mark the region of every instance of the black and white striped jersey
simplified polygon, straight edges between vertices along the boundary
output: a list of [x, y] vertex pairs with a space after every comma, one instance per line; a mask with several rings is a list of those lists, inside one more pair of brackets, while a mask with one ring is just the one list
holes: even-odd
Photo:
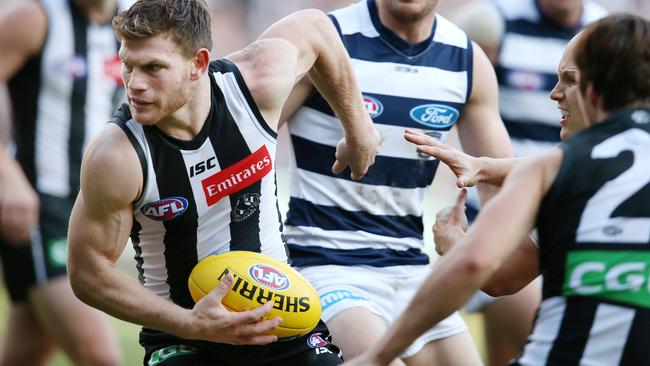
[[[61, 198], [75, 198], [78, 191], [81, 160], [86, 145], [101, 130], [123, 98], [123, 92], [117, 41], [114, 35], [110, 22], [99, 24], [91, 22], [74, 0], [42, 0], [41, 4], [46, 12], [48, 21], [47, 36], [41, 52], [28, 60], [22, 69], [7, 82], [12, 102], [16, 156], [30, 182], [39, 192]], [[121, 9], [127, 4], [120, 4]]]
[[266, 123], [256, 106], [237, 67], [226, 59], [210, 63], [212, 106], [208, 117], [198, 135], [192, 141], [181, 141], [165, 134], [155, 126], [142, 126], [132, 119], [128, 107], [124, 104], [116, 114], [114, 120], [128, 136], [140, 158], [144, 176], [143, 194], [134, 205], [131, 237], [135, 250], [140, 279], [144, 286], [157, 294], [185, 307], [193, 307], [186, 280], [195, 264], [206, 256], [236, 250], [261, 252], [286, 262], [287, 258], [277, 201], [275, 174], [276, 133]]
[[517, 362], [522, 365], [650, 365], [650, 244], [650, 120], [650, 109], [632, 109], [614, 112], [603, 122], [575, 136], [561, 146], [564, 154], [558, 174], [541, 204], [537, 222], [539, 231], [540, 263], [543, 276], [543, 299], [532, 334], [522, 356]]

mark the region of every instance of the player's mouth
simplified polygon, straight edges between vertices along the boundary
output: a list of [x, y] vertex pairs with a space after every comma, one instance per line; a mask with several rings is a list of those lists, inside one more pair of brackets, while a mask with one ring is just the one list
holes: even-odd
[[144, 108], [153, 104], [153, 103], [145, 101], [145, 100], [137, 98], [130, 98], [130, 103], [131, 107], [138, 108]]
[[565, 125], [570, 116], [570, 113], [566, 110], [562, 108], [559, 108], [561, 113], [561, 119], [560, 121], [561, 125]]

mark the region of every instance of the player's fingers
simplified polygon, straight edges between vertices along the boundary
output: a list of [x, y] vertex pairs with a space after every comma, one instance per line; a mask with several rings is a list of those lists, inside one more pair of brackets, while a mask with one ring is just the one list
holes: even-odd
[[[272, 310], [274, 303], [270, 301], [259, 307], [245, 311], [235, 313], [238, 320], [243, 323], [254, 323], [258, 321], [263, 318], [266, 314]], [[278, 319], [281, 321], [281, 318]]]
[[339, 174], [343, 172], [347, 166], [348, 165], [342, 162], [337, 158], [332, 167], [332, 172], [335, 174]]
[[219, 284], [205, 297], [209, 299], [207, 301], [218, 303], [220, 304], [223, 298], [227, 295], [231, 288], [234, 281], [234, 277], [229, 273], [223, 277], [219, 283]]
[[468, 193], [467, 189], [462, 189], [459, 193], [456, 199], [455, 206], [458, 207], [462, 207], [464, 210]]
[[267, 320], [258, 321], [253, 323], [242, 324], [239, 328], [237, 332], [239, 335], [248, 336], [258, 335], [265, 334], [269, 334], [273, 332], [282, 322], [282, 318], [278, 317]]
[[417, 145], [433, 146], [445, 150], [451, 149], [450, 146], [440, 142], [430, 136], [417, 132], [418, 133], [412, 132], [408, 132], [411, 130], [406, 130], [404, 134], [404, 138], [408, 141]]
[[452, 165], [454, 162], [453, 157], [455, 156], [448, 150], [446, 150], [439, 147], [434, 146], [422, 145], [417, 145], [417, 151], [435, 158], [443, 162], [448, 165]]

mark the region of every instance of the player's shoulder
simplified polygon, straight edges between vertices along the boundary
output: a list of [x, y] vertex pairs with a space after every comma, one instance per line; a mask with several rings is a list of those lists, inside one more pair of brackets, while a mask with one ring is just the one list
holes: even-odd
[[130, 202], [134, 201], [141, 191], [143, 182], [143, 173], [138, 156], [125, 130], [117, 123], [107, 123], [97, 136], [93, 139], [84, 155], [82, 163], [81, 179], [82, 189], [87, 192]]

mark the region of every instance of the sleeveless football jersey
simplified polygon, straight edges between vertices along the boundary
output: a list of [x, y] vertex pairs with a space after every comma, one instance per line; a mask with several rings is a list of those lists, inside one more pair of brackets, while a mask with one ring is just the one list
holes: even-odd
[[324, 99], [316, 92], [292, 117], [289, 127], [293, 148], [290, 184], [290, 199], [285, 231], [293, 264], [299, 267], [325, 264], [387, 266], [429, 263], [428, 256], [421, 251], [423, 243], [422, 204], [425, 192], [431, 183], [439, 162], [416, 152], [416, 146], [403, 139], [404, 128], [420, 130], [438, 139], [442, 138], [457, 121], [469, 96], [472, 82], [472, 47], [467, 35], [443, 17], [436, 16], [430, 39], [411, 46], [381, 24], [374, 1], [369, 0], [332, 12], [331, 17], [352, 60], [352, 64], [368, 111], [382, 139], [378, 156], [365, 177], [359, 181], [351, 181], [349, 170], [335, 176], [331, 171], [337, 142], [343, 135], [340, 123]]
[[575, 136], [561, 146], [564, 154], [558, 174], [541, 204], [537, 224], [539, 232], [540, 265], [543, 276], [543, 298], [534, 329], [518, 363], [524, 365], [646, 365], [650, 363], [650, 349], [647, 344], [650, 334], [650, 172], [650, 109], [631, 109], [614, 112], [603, 122]]
[[194, 306], [187, 285], [189, 274], [197, 262], [209, 255], [235, 250], [260, 252], [282, 260], [287, 260], [276, 196], [275, 167], [276, 134], [263, 119], [252, 98], [237, 67], [226, 59], [211, 62], [209, 70], [212, 93], [212, 103], [210, 113], [198, 135], [192, 141], [181, 141], [165, 134], [155, 126], [142, 126], [132, 119], [127, 105], [123, 105], [114, 120], [128, 136], [140, 159], [144, 176], [143, 194], [134, 205], [131, 239], [135, 249], [140, 280], [146, 288], [187, 308]]
[[99, 24], [90, 22], [74, 1], [60, 0], [45, 0], [41, 3], [47, 14], [48, 26], [45, 44], [40, 54], [28, 60], [26, 64], [8, 83], [12, 103], [16, 157], [30, 181], [38, 192], [62, 198], [75, 198], [79, 188], [79, 182], [81, 159], [86, 146], [111, 117], [113, 112], [123, 98], [123, 91], [118, 53], [118, 42], [113, 33], [111, 23]]
[[582, 16], [579, 24], [572, 28], [564, 28], [542, 14], [537, 0], [496, 0], [496, 6], [504, 18], [505, 28], [498, 58], [495, 68], [499, 85], [499, 102], [500, 112], [511, 139], [515, 156], [524, 156], [539, 152], [560, 142], [560, 113], [555, 104], [548, 96], [557, 82], [557, 68], [564, 50], [570, 39], [585, 25], [606, 15], [605, 10], [591, 1], [584, 1]]

